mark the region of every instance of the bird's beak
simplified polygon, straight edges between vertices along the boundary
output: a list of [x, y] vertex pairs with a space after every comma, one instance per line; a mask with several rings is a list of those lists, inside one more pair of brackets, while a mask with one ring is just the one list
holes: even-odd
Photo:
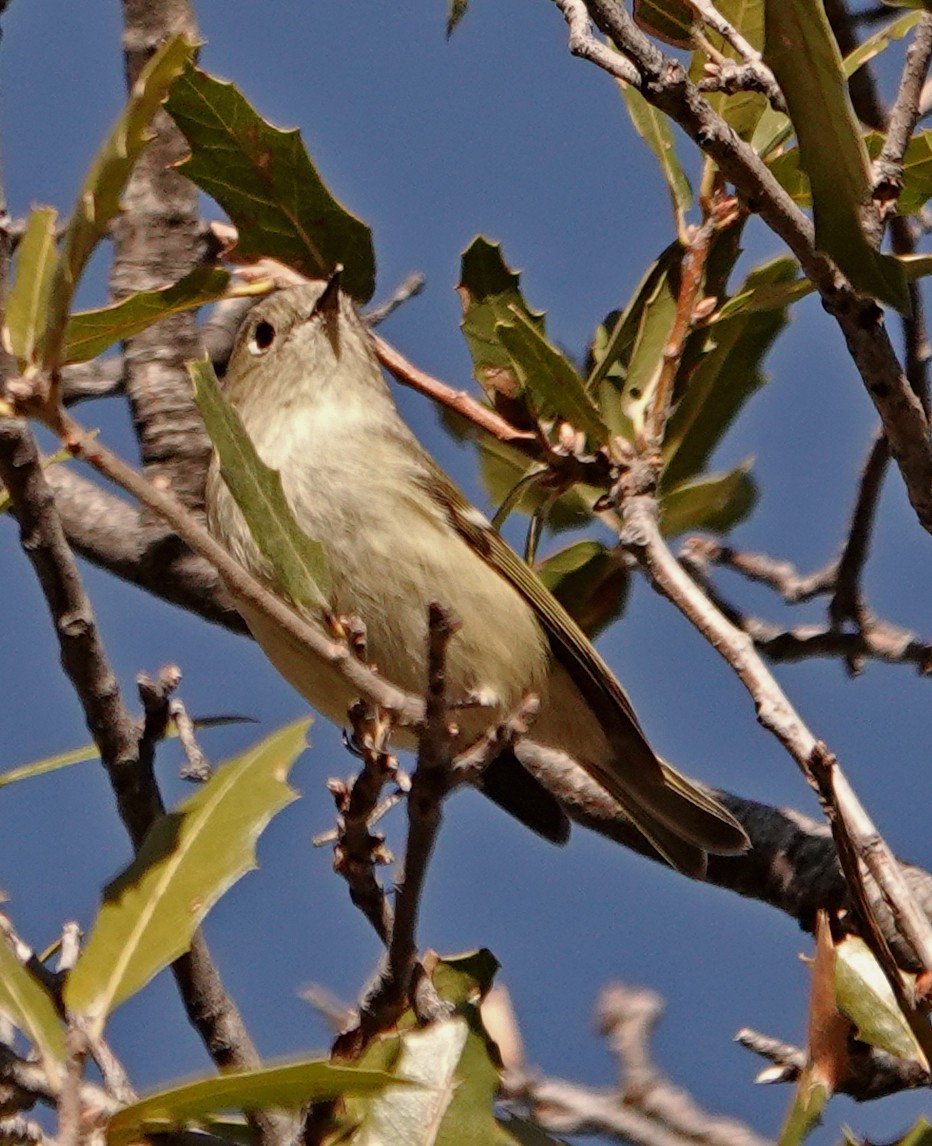
[[308, 316], [308, 320], [315, 318], [322, 318], [324, 329], [336, 357], [340, 356], [339, 326], [340, 304], [340, 288], [343, 266], [338, 263], [334, 268], [323, 291], [317, 300]]

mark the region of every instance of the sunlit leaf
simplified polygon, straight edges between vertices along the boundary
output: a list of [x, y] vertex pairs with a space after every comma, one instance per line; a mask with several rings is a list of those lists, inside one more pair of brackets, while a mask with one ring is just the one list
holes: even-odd
[[845, 57], [843, 66], [846, 78], [850, 78], [862, 67], [889, 47], [892, 42], [905, 36], [917, 23], [921, 17], [921, 13], [911, 12], [896, 18], [865, 39]]
[[59, 1070], [67, 1057], [62, 1023], [52, 999], [44, 987], [18, 959], [5, 935], [0, 934], [0, 1013], [24, 1033], [40, 1053], [46, 1071], [53, 1083], [58, 1082]]
[[[743, 139], [751, 140], [761, 119], [771, 106], [762, 92], [740, 91], [730, 94], [712, 91], [703, 94], [712, 107]], [[727, 20], [756, 51], [762, 51], [764, 42], [764, 0], [717, 0], [715, 7], [722, 17]], [[729, 59], [742, 61], [738, 51], [715, 30], [707, 25], [703, 29], [704, 37], [714, 50]], [[705, 77], [705, 65], [709, 57], [701, 43], [692, 56], [689, 74], [692, 81], [697, 83]]]
[[482, 236], [477, 236], [462, 254], [460, 280], [457, 288], [463, 311], [461, 327], [472, 357], [474, 375], [491, 397], [497, 393], [513, 397], [521, 385], [515, 375], [511, 357], [499, 338], [495, 325], [501, 322], [511, 322], [515, 313], [520, 313], [543, 333], [544, 329], [544, 315], [529, 309], [520, 291], [519, 274], [511, 269], [505, 261], [499, 244], [492, 243]]
[[91, 360], [115, 343], [129, 338], [168, 315], [201, 306], [221, 298], [227, 289], [231, 275], [219, 268], [202, 266], [196, 268], [178, 282], [161, 289], [134, 293], [107, 307], [72, 314], [67, 323], [63, 363], [78, 363]]
[[339, 262], [344, 267], [341, 286], [361, 303], [370, 300], [375, 287], [375, 259], [370, 229], [332, 197], [306, 151], [298, 130], [279, 130], [260, 117], [236, 87], [189, 66], [175, 85], [166, 106], [191, 148], [191, 156], [181, 164], [182, 172], [223, 207], [238, 230], [236, 256], [246, 261], [268, 255], [312, 278], [327, 278]]
[[750, 514], [757, 500], [757, 487], [745, 464], [727, 473], [704, 476], [677, 486], [663, 493], [660, 503], [661, 518], [660, 523], [663, 533], [670, 538], [687, 531], [702, 530], [725, 533]]
[[932, 1146], [932, 1124], [924, 1117], [921, 1115], [917, 1122], [906, 1135], [895, 1144], [895, 1146]]
[[677, 157], [673, 132], [669, 118], [647, 101], [638, 89], [619, 80], [619, 86], [630, 117], [635, 129], [656, 157], [669, 193], [678, 230], [684, 225], [686, 212], [692, 207], [693, 199], [690, 183]]
[[909, 311], [909, 296], [903, 269], [893, 257], [879, 253], [868, 242], [861, 223], [861, 212], [870, 202], [870, 163], [849, 98], [841, 58], [822, 5], [805, 0], [783, 0], [766, 5], [766, 60], [774, 72], [787, 101], [800, 148], [801, 162], [811, 184], [817, 247], [830, 255], [859, 291], [877, 298], [903, 312]]
[[192, 1081], [147, 1096], [117, 1112], [106, 1127], [109, 1146], [126, 1146], [145, 1137], [171, 1133], [191, 1123], [200, 1123], [216, 1112], [230, 1110], [298, 1109], [310, 1103], [344, 1096], [376, 1094], [391, 1083], [399, 1092], [405, 1089], [396, 1077], [381, 1071], [334, 1064], [327, 1060], [312, 1060], [249, 1071], [228, 1071], [221, 1075]]
[[243, 516], [258, 547], [271, 564], [285, 590], [296, 605], [321, 606], [327, 603], [331, 587], [331, 576], [321, 545], [301, 530], [285, 497], [279, 473], [264, 464], [244, 428], [238, 413], [222, 394], [211, 364], [203, 359], [187, 364], [194, 386], [195, 401], [220, 459], [220, 472]]
[[534, 323], [516, 308], [512, 308], [510, 321], [496, 323], [496, 334], [510, 356], [514, 371], [541, 415], [555, 415], [588, 435], [594, 444], [604, 444], [610, 436], [596, 406], [586, 393], [582, 381], [568, 358], [549, 342]]
[[902, 1059], [923, 1061], [923, 1054], [897, 1002], [886, 976], [864, 941], [857, 936], [847, 936], [836, 948], [836, 994], [839, 1007], [855, 1025], [861, 1040]]
[[86, 177], [60, 246], [59, 258], [49, 289], [48, 314], [42, 346], [42, 360], [44, 369], [52, 369], [61, 364], [61, 353], [72, 297], [86, 263], [97, 244], [106, 234], [110, 221], [119, 211], [122, 192], [140, 154], [148, 140], [148, 125], [195, 50], [195, 43], [180, 35], [167, 40], [150, 59], [135, 82], [126, 107], [105, 141]]
[[49, 292], [57, 260], [55, 238], [57, 211], [50, 207], [34, 208], [28, 218], [25, 231], [17, 248], [15, 280], [7, 298], [5, 320], [9, 348], [22, 367], [32, 360], [34, 351], [44, 331]]
[[161, 817], [153, 826], [135, 859], [104, 891], [103, 902], [86, 945], [66, 983], [63, 996], [70, 1011], [85, 1018], [92, 1033], [99, 1036], [108, 1014], [186, 950], [195, 930], [217, 899], [255, 864], [255, 843], [270, 817], [297, 797], [285, 781], [288, 771], [305, 746], [306, 719], [283, 728], [218, 769], [207, 783], [178, 809]]

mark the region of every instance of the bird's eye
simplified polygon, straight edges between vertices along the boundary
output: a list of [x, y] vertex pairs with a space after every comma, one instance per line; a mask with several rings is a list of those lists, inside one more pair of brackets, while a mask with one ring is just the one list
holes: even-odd
[[248, 343], [248, 348], [253, 355], [261, 355], [271, 347], [275, 337], [275, 328], [267, 320], [261, 320], [256, 324]]

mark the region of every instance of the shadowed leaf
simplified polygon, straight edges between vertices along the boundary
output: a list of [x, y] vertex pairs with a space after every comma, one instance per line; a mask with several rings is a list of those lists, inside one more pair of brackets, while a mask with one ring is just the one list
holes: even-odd
[[284, 495], [280, 475], [262, 461], [244, 428], [238, 413], [223, 396], [210, 362], [204, 359], [187, 364], [194, 387], [195, 401], [220, 459], [221, 474], [246, 521], [255, 542], [275, 571], [279, 580], [294, 603], [300, 606], [322, 606], [327, 604], [331, 587], [331, 577], [322, 547], [301, 530]]
[[475, 377], [492, 398], [499, 393], [512, 398], [521, 386], [515, 376], [511, 357], [499, 337], [495, 326], [501, 322], [511, 322], [515, 313], [520, 313], [543, 334], [544, 330], [544, 315], [529, 309], [520, 291], [518, 273], [513, 271], [504, 260], [500, 246], [478, 235], [462, 254], [460, 280], [457, 288], [463, 311], [462, 330], [471, 354]]
[[59, 1078], [59, 1068], [65, 1063], [66, 1051], [63, 1027], [51, 996], [30, 971], [19, 961], [5, 935], [0, 934], [0, 1013], [25, 1034], [40, 1053], [44, 1068], [53, 1082]]
[[875, 250], [867, 241], [861, 222], [861, 211], [870, 207], [869, 161], [849, 99], [841, 58], [822, 6], [807, 0], [783, 0], [766, 5], [766, 40], [765, 57], [776, 76], [787, 101], [799, 144], [802, 165], [811, 184], [817, 247], [829, 254], [858, 290], [907, 313], [910, 304], [905, 275], [896, 260]]
[[675, 47], [691, 49], [695, 47], [693, 33], [696, 27], [696, 21], [690, 6], [682, 0], [634, 0], [634, 13], [635, 21], [641, 29]]
[[230, 273], [218, 268], [201, 266], [196, 268], [178, 282], [162, 289], [135, 293], [108, 307], [72, 314], [67, 323], [63, 363], [78, 363], [91, 360], [115, 343], [127, 339], [168, 315], [201, 306], [223, 297], [230, 282]]
[[45, 327], [47, 302], [57, 260], [55, 237], [57, 211], [50, 207], [34, 208], [28, 218], [25, 232], [17, 248], [15, 280], [7, 298], [5, 320], [9, 348], [20, 364], [21, 369], [32, 360], [34, 351], [41, 339]]
[[49, 289], [48, 316], [42, 346], [42, 365], [48, 371], [60, 365], [63, 340], [73, 294], [87, 261], [97, 244], [105, 236], [110, 221], [120, 209], [120, 198], [138, 157], [149, 138], [147, 130], [149, 123], [194, 52], [196, 45], [182, 36], [175, 36], [163, 44], [148, 62], [135, 83], [126, 107], [101, 148], [85, 180], [61, 242], [59, 259]]
[[[714, 322], [696, 334], [706, 345], [694, 368], [688, 372], [683, 393], [677, 397], [676, 405], [667, 425], [662, 450], [664, 461], [663, 484], [670, 485], [681, 483], [699, 473], [707, 464], [719, 442], [750, 396], [763, 385], [762, 363], [777, 336], [787, 323], [787, 313], [785, 307], [761, 311], [745, 309], [722, 321]], [[781, 257], [750, 272], [739, 293], [752, 294], [764, 286], [780, 286], [794, 281], [798, 268], [794, 259]]]
[[626, 604], [630, 582], [628, 570], [616, 551], [610, 550], [597, 541], [580, 541], [552, 555], [535, 566], [535, 571], [540, 579], [567, 610], [589, 637], [594, 637], [621, 614]]
[[344, 1096], [376, 1094], [390, 1084], [403, 1089], [394, 1076], [377, 1070], [368, 1070], [346, 1065], [336, 1065], [326, 1060], [312, 1060], [249, 1071], [228, 1071], [221, 1075], [193, 1081], [147, 1096], [117, 1112], [110, 1120], [107, 1130], [108, 1146], [125, 1146], [144, 1137], [170, 1133], [190, 1123], [200, 1123], [216, 1112], [230, 1110], [298, 1109], [310, 1103]]
[[870, 61], [885, 50], [895, 40], [901, 39], [914, 27], [921, 17], [920, 12], [911, 12], [898, 17], [868, 37], [844, 58], [844, 71], [846, 78], [849, 78]]
[[701, 530], [725, 533], [750, 514], [757, 500], [757, 487], [745, 464], [727, 473], [701, 477], [675, 487], [664, 493], [660, 499], [661, 529], [665, 536], [672, 537], [688, 531]]
[[105, 890], [103, 902], [86, 945], [66, 983], [63, 997], [69, 1010], [85, 1018], [93, 1035], [99, 1035], [110, 1012], [148, 983], [153, 976], [188, 949], [194, 931], [219, 897], [255, 864], [255, 843], [271, 817], [297, 797], [284, 778], [305, 746], [308, 721], [304, 720], [283, 728], [220, 768], [194, 796], [154, 824], [135, 859]]
[[175, 85], [165, 107], [191, 146], [191, 155], [181, 163], [181, 171], [222, 206], [238, 230], [236, 256], [247, 262], [267, 255], [311, 278], [327, 278], [338, 263], [343, 264], [342, 288], [362, 303], [370, 300], [375, 288], [375, 259], [370, 229], [332, 197], [311, 160], [297, 130], [280, 130], [261, 118], [236, 87], [189, 66]]

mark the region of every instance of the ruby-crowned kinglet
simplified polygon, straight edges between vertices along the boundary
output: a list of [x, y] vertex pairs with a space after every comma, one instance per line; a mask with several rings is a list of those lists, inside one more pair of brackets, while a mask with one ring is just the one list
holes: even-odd
[[[286, 289], [254, 306], [238, 334], [223, 384], [262, 460], [280, 473], [285, 495], [301, 528], [322, 546], [333, 581], [332, 611], [337, 615], [360, 615], [366, 626], [368, 656], [389, 681], [419, 695], [426, 684], [427, 607], [432, 600], [450, 607], [461, 625], [449, 645], [446, 669], [450, 697], [482, 701], [456, 713], [461, 746], [511, 710], [527, 694], [537, 694], [542, 707], [531, 732], [536, 741], [571, 755], [619, 804], [623, 812], [671, 864], [696, 876], [704, 872], [706, 853], [734, 854], [748, 845], [743, 831], [723, 808], [655, 756], [619, 683], [567, 612], [434, 463], [401, 420], [373, 352], [368, 330], [334, 279]], [[265, 617], [238, 601], [247, 625], [276, 668], [313, 706], [338, 724], [344, 721], [354, 692], [337, 671], [308, 652], [298, 652]], [[482, 787], [494, 799], [549, 838], [565, 840], [569, 825], [557, 802], [509, 755], [484, 776]], [[207, 479], [207, 508], [209, 528], [239, 562], [275, 591], [281, 592], [219, 472], [216, 456]]]

